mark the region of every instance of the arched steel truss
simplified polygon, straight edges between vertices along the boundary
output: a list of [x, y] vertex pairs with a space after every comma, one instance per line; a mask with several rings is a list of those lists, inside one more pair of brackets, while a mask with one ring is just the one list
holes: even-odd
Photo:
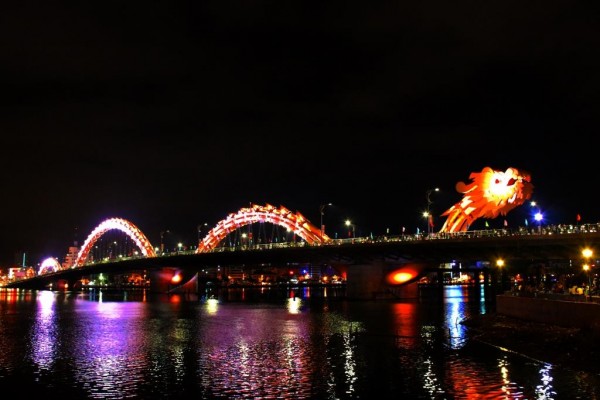
[[156, 255], [155, 251], [151, 244], [144, 234], [132, 223], [124, 219], [118, 218], [112, 218], [104, 221], [94, 229], [85, 241], [77, 256], [74, 266], [79, 267], [84, 265], [87, 258], [96, 241], [105, 233], [110, 230], [117, 230], [121, 231], [130, 237], [135, 243], [145, 257], [155, 257]]
[[42, 261], [42, 262], [38, 271], [37, 274], [40, 275], [51, 272], [55, 272], [61, 269], [62, 267], [59, 261], [54, 258], [50, 257]]
[[[266, 205], [254, 205], [250, 207], [242, 208], [235, 213], [230, 213], [228, 217], [218, 223], [199, 243], [196, 253], [208, 252], [217, 247], [220, 242], [236, 229], [255, 223], [265, 222], [284, 227], [311, 245], [324, 244], [332, 240], [326, 234], [322, 235], [320, 230], [309, 222], [300, 212], [293, 212], [282, 206], [278, 208], [267, 203]], [[111, 218], [104, 221], [95, 228], [86, 239], [75, 260], [74, 267], [79, 267], [84, 265], [96, 241], [109, 230], [119, 230], [129, 236], [135, 243], [144, 257], [155, 257], [156, 253], [148, 239], [133, 223], [121, 218]]]
[[199, 243], [196, 253], [202, 253], [210, 251], [216, 247], [228, 235], [237, 229], [250, 224], [262, 222], [270, 223], [281, 226], [293, 232], [309, 244], [314, 245], [328, 243], [331, 239], [325, 234], [321, 235], [321, 231], [307, 220], [303, 215], [298, 212], [294, 213], [282, 206], [277, 208], [269, 204], [265, 205], [253, 205], [250, 207], [242, 208], [235, 213], [229, 214], [227, 218], [219, 222]]

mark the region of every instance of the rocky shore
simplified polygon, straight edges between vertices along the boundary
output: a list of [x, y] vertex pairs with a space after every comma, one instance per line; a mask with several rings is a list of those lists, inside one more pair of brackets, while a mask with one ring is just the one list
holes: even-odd
[[476, 334], [476, 340], [495, 346], [504, 348], [544, 362], [572, 369], [596, 374], [600, 374], [600, 336], [596, 333], [577, 328], [569, 328], [517, 319], [493, 313], [489, 313], [461, 322]]

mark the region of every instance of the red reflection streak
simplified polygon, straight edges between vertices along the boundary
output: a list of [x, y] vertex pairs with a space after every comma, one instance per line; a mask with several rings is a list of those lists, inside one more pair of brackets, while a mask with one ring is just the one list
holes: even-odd
[[506, 387], [506, 383], [495, 381], [491, 382], [488, 380], [483, 381], [478, 378], [478, 374], [469, 363], [463, 363], [456, 360], [453, 362], [446, 363], [447, 370], [444, 382], [452, 387], [451, 393], [458, 397], [468, 399], [505, 399], [512, 398], [516, 399], [525, 397], [518, 396], [518, 393], [511, 393], [509, 388]]
[[7, 288], [0, 291], [0, 297], [4, 298], [7, 304], [13, 304], [19, 301], [30, 301], [34, 300], [33, 296], [31, 291], [24, 290], [15, 288]]
[[416, 313], [415, 308], [415, 304], [409, 303], [399, 303], [393, 305], [393, 315], [394, 325], [396, 328], [397, 335], [402, 338], [416, 338], [418, 334], [417, 322], [415, 318]]

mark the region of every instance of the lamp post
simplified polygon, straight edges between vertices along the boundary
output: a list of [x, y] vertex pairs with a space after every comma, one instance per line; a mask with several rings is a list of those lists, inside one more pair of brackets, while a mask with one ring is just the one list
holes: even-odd
[[[345, 224], [349, 230], [351, 226], [352, 232], [352, 237], [355, 238], [355, 226], [348, 218], [345, 222]], [[349, 237], [350, 235], [350, 230], [349, 232]]]
[[535, 201], [531, 201], [530, 203], [531, 207], [535, 208], [536, 210], [535, 214], [534, 215], [534, 220], [537, 221], [538, 225], [538, 233], [541, 233], [541, 226], [543, 218], [543, 215], [539, 207]]
[[160, 232], [160, 250], [161, 254], [164, 254], [164, 236], [166, 233], [170, 233], [170, 231], [169, 230], [165, 230]]
[[432, 233], [432, 232], [433, 226], [432, 228], [433, 222], [431, 212], [431, 204], [432, 206], [433, 202], [431, 199], [431, 194], [434, 192], [438, 192], [440, 188], [433, 188], [426, 191], [426, 196], [427, 206], [426, 211], [423, 215], [425, 216], [427, 222], [428, 232], [428, 233]]
[[591, 287], [590, 268], [589, 260], [593, 255], [593, 253], [592, 249], [588, 248], [584, 248], [582, 251], [582, 255], [585, 261], [583, 265], [583, 269], [586, 273], [588, 278], [588, 292], [590, 296], [591, 294]]
[[202, 235], [204, 230], [208, 225], [206, 222], [201, 224], [200, 223], [197, 227], [198, 235], [198, 246], [200, 245], [200, 241], [203, 239]]
[[534, 218], [538, 223], [538, 233], [541, 233], [541, 226], [543, 218], [543, 214], [538, 210], [534, 216]]
[[504, 289], [504, 269], [505, 261], [502, 259], [497, 259], [496, 264], [500, 272], [500, 287], [503, 292]]
[[326, 203], [328, 204], [324, 204], [320, 205], [319, 209], [320, 211], [320, 229], [321, 237], [323, 237], [325, 233], [325, 229], [323, 224], [323, 220], [325, 211], [325, 208], [332, 205], [332, 203]]
[[425, 210], [422, 215], [425, 220], [427, 228], [427, 232], [430, 233], [430, 215], [429, 211]]

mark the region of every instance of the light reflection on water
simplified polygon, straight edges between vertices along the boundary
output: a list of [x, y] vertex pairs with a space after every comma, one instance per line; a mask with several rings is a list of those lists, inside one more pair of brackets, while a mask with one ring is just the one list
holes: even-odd
[[477, 288], [453, 286], [433, 295], [410, 301], [347, 301], [331, 292], [299, 289], [275, 295], [264, 288], [255, 292], [245, 289], [235, 293], [211, 293], [204, 296], [177, 295], [161, 298], [152, 298], [143, 293], [116, 293], [34, 292], [0, 289], [0, 387], [7, 392], [18, 390], [21, 395], [43, 395], [54, 390], [62, 399], [87, 398], [236, 398], [347, 399], [370, 398], [376, 393], [382, 398], [447, 399], [568, 399], [574, 392], [578, 398], [597, 398], [600, 394], [598, 377], [573, 372], [471, 341], [468, 328], [459, 323], [471, 315], [489, 310], [490, 306]]

